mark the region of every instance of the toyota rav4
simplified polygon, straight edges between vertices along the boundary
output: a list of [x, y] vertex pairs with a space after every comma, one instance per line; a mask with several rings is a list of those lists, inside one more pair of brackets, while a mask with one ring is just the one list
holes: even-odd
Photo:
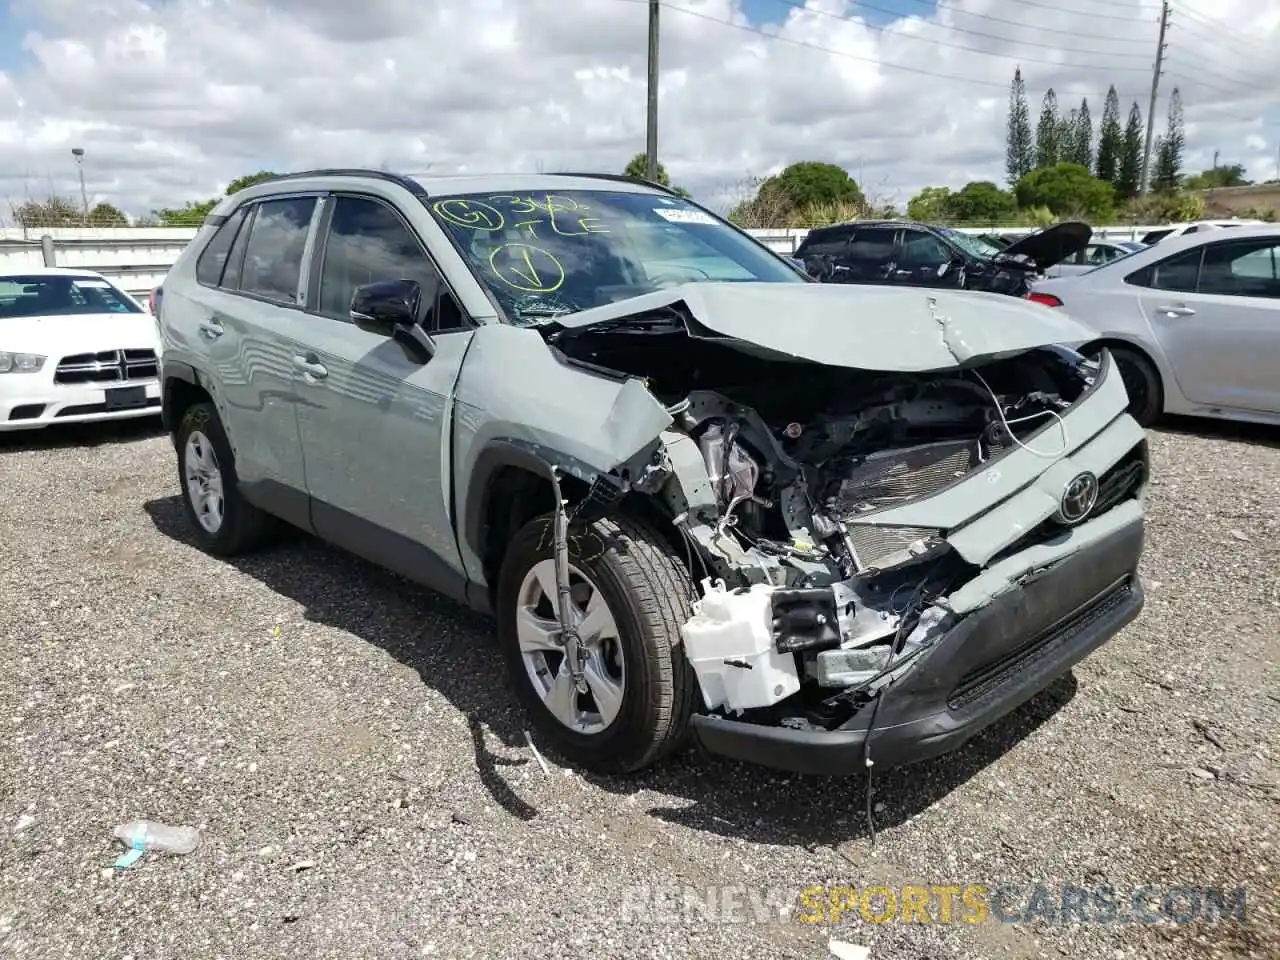
[[291, 524], [494, 617], [514, 689], [540, 730], [569, 761], [600, 771], [633, 771], [655, 763], [691, 735], [713, 753], [802, 772], [838, 773], [921, 759], [955, 747], [1050, 684], [1139, 614], [1148, 457], [1144, 431], [1126, 414], [1125, 388], [1105, 352], [1093, 362], [1059, 344], [1088, 341], [1090, 333], [1062, 313], [994, 293], [815, 284], [747, 233], [664, 187], [623, 177], [577, 174], [412, 178], [374, 171], [317, 171], [270, 179], [222, 200], [167, 276], [158, 302], [163, 402], [192, 533], [204, 550], [230, 556], [264, 544], [278, 523]]

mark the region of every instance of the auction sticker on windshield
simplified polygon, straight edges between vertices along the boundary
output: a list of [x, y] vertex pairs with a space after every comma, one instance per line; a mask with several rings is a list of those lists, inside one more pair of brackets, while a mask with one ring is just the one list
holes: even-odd
[[696, 210], [661, 208], [655, 208], [654, 213], [673, 223], [683, 223], [709, 225], [716, 225], [717, 221], [712, 217], [704, 212]]

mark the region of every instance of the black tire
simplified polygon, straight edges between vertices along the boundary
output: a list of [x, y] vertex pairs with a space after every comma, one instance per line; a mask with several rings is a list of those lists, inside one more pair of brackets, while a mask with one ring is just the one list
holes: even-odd
[[[277, 528], [275, 520], [245, 500], [240, 491], [233, 452], [215, 407], [211, 402], [200, 402], [186, 409], [175, 435], [178, 471], [183, 497], [184, 512], [193, 537], [202, 550], [218, 556], [230, 557], [253, 551], [268, 541]], [[223, 521], [215, 532], [210, 532], [199, 521], [184, 467], [184, 457], [188, 439], [198, 430], [210, 441], [221, 474], [223, 494]]]
[[1163, 388], [1160, 374], [1150, 359], [1139, 350], [1120, 346], [1107, 346], [1124, 383], [1130, 399], [1128, 413], [1144, 428], [1153, 425], [1163, 413]]
[[697, 691], [696, 678], [682, 651], [680, 626], [691, 614], [692, 583], [687, 571], [667, 541], [645, 523], [626, 516], [599, 520], [569, 537], [569, 562], [594, 582], [607, 603], [617, 625], [626, 678], [620, 711], [612, 724], [599, 733], [585, 734], [569, 729], [552, 714], [533, 685], [522, 660], [515, 626], [521, 583], [534, 564], [554, 556], [551, 514], [527, 523], [508, 546], [498, 582], [497, 611], [499, 641], [518, 696], [538, 731], [570, 762], [594, 772], [608, 774], [631, 773], [653, 765], [676, 750], [684, 740]]

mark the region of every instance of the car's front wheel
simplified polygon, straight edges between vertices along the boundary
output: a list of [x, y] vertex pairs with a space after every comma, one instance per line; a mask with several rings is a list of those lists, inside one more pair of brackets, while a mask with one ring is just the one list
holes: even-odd
[[600, 773], [626, 773], [648, 767], [677, 749], [686, 731], [697, 683], [680, 647], [680, 626], [689, 615], [692, 586], [687, 572], [666, 541], [646, 525], [626, 517], [598, 520], [569, 537], [570, 607], [580, 640], [579, 669], [571, 664], [559, 611], [551, 515], [527, 523], [508, 546], [497, 590], [499, 638], [516, 691], [538, 730], [571, 762]]
[[175, 434], [179, 475], [188, 524], [199, 546], [207, 552], [223, 556], [232, 556], [246, 552], [262, 544], [276, 527], [272, 518], [249, 503], [240, 493], [233, 452], [215, 408], [211, 402], [195, 403], [187, 409]]

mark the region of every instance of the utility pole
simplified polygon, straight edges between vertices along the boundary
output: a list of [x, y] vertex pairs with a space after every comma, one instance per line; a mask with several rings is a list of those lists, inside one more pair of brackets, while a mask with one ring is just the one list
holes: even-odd
[[1216, 171], [1218, 168], [1219, 151], [1215, 149], [1214, 153], [1212, 170]]
[[80, 147], [72, 148], [72, 153], [76, 160], [79, 174], [79, 182], [83, 208], [84, 224], [87, 225], [89, 217], [89, 210], [83, 170], [83, 160], [85, 153], [84, 149]]
[[658, 147], [657, 143], [658, 113], [659, 53], [660, 28], [659, 24], [660, 0], [649, 0], [648, 9], [648, 63], [647, 86], [646, 153], [646, 179], [657, 182], [658, 178]]
[[1142, 173], [1139, 194], [1144, 197], [1148, 191], [1148, 176], [1154, 129], [1154, 124], [1159, 82], [1161, 76], [1166, 45], [1165, 39], [1170, 11], [1170, 0], [1163, 0], [1159, 29], [1158, 44], [1153, 73], [1151, 93], [1147, 118], [1145, 144], [1142, 167]]

